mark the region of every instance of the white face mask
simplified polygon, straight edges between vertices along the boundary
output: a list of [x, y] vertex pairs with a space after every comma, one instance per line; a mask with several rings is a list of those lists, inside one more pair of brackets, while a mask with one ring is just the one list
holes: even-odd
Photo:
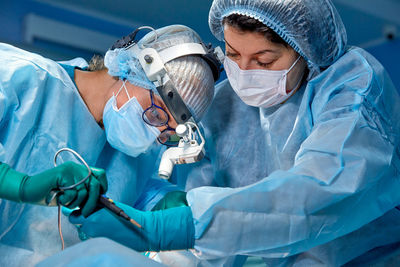
[[[300, 59], [300, 56], [297, 59], [288, 70], [263, 70], [259, 69], [249, 70], [241, 70], [237, 63], [225, 56], [224, 66], [230, 83], [233, 89], [243, 102], [251, 106], [267, 108], [283, 102], [289, 98], [293, 94], [295, 90], [291, 90], [288, 94], [286, 91], [286, 87], [287, 75]], [[301, 78], [297, 84], [293, 89], [297, 88], [302, 79]]]

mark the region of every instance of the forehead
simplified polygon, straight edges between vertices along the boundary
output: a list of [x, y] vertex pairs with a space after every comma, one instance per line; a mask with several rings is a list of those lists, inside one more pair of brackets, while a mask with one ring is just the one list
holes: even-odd
[[242, 54], [254, 54], [263, 51], [271, 53], [278, 53], [283, 51], [286, 47], [281, 44], [274, 43], [264, 37], [262, 33], [255, 32], [241, 31], [234, 27], [225, 24], [224, 29], [224, 37], [227, 47], [233, 49], [233, 50]]

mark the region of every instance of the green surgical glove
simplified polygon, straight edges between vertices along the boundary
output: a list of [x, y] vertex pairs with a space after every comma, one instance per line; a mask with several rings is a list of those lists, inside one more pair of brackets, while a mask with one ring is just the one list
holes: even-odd
[[177, 207], [188, 206], [188, 203], [186, 199], [186, 192], [180, 191], [170, 191], [172, 192], [168, 192], [153, 208], [152, 211], [161, 210]]
[[[29, 176], [16, 171], [6, 164], [0, 162], [0, 198], [21, 202], [43, 205], [55, 204], [57, 203], [49, 203], [55, 191], [59, 191], [59, 187], [64, 187], [72, 185], [80, 181], [87, 176], [88, 172], [87, 168], [83, 165], [78, 164], [71, 162], [66, 162], [56, 167], [33, 176]], [[69, 208], [81, 207], [82, 215], [86, 217], [92, 213], [96, 207], [99, 196], [107, 191], [107, 182], [104, 169], [91, 168], [92, 174], [85, 182], [74, 188], [66, 190], [56, 196], [58, 203]]]
[[70, 222], [74, 224], [78, 229], [80, 238], [83, 240], [93, 237], [106, 237], [138, 251], [151, 251], [170, 250], [189, 249], [194, 247], [194, 227], [192, 213], [190, 207], [178, 207], [157, 211], [140, 211], [121, 203], [115, 203], [122, 209], [134, 220], [144, 228], [140, 228], [129, 222], [115, 215], [108, 210], [103, 208], [91, 215], [86, 219], [79, 215], [77, 211], [72, 212], [69, 217]]

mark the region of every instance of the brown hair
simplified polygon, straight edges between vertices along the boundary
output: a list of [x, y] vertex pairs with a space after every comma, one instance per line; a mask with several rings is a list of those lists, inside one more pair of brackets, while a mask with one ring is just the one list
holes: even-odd
[[253, 32], [262, 33], [266, 39], [274, 43], [282, 44], [287, 47], [289, 46], [278, 34], [258, 20], [255, 19], [248, 16], [236, 14], [232, 14], [223, 18], [222, 24], [225, 25], [225, 24], [235, 28], [243, 32]]
[[89, 63], [89, 65], [87, 69], [89, 71], [96, 71], [106, 69], [105, 65], [104, 64], [104, 58], [102, 56], [98, 55], [94, 55], [91, 59]]

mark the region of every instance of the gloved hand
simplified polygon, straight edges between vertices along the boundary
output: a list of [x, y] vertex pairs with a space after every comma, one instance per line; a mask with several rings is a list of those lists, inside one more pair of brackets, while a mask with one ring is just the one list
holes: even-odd
[[117, 216], [106, 209], [102, 209], [94, 213], [85, 219], [76, 211], [72, 212], [68, 220], [78, 228], [80, 238], [84, 240], [91, 237], [106, 237], [134, 249], [138, 251], [150, 251], [171, 250], [186, 249], [193, 248], [194, 244], [194, 227], [192, 213], [190, 207], [179, 207], [156, 211], [148, 211], [146, 212], [137, 210], [127, 205], [115, 202], [122, 209], [134, 220], [144, 228], [140, 228], [125, 220]]
[[[60, 187], [70, 186], [80, 181], [87, 176], [88, 172], [87, 168], [83, 165], [78, 164], [71, 162], [66, 162], [56, 167], [33, 176], [29, 176], [15, 171], [6, 164], [0, 163], [0, 197], [19, 202], [24, 202], [43, 205], [48, 205], [54, 191], [58, 191]], [[85, 182], [72, 189], [65, 190], [57, 196], [58, 203], [69, 208], [80, 207], [83, 216], [87, 217], [96, 207], [99, 196], [107, 191], [107, 182], [104, 170], [95, 168], [92, 168], [92, 175]]]
[[172, 192], [168, 192], [153, 208], [152, 211], [161, 210], [177, 207], [188, 206], [188, 203], [186, 199], [186, 192], [180, 191], [170, 191]]

